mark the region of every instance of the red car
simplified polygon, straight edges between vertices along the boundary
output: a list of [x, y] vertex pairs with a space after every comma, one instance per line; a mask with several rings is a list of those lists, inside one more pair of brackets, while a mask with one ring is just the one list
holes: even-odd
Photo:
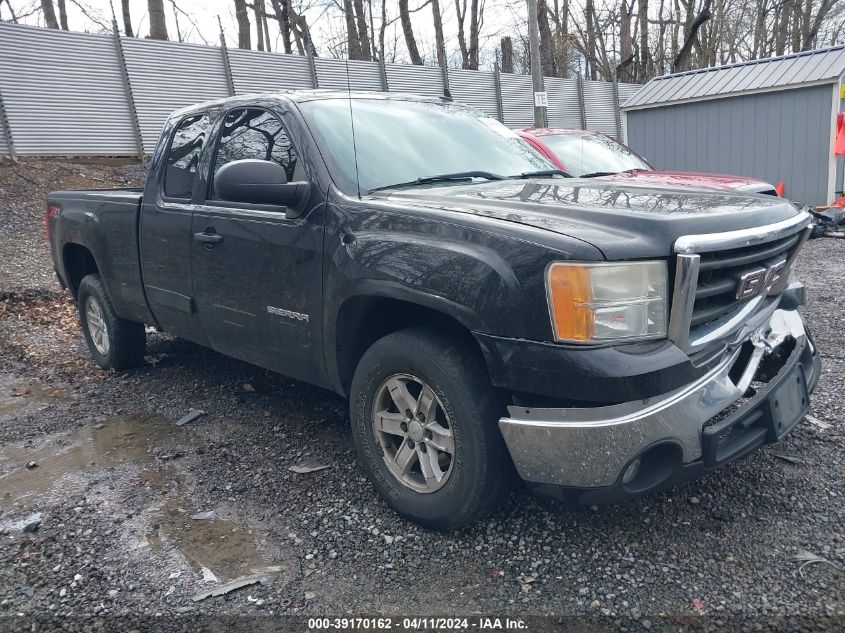
[[581, 130], [549, 128], [526, 128], [515, 132], [562, 170], [575, 177], [593, 177], [609, 179], [630, 184], [657, 185], [679, 185], [728, 191], [774, 195], [778, 195], [775, 187], [767, 182], [745, 177], [731, 175], [655, 170], [653, 166], [628, 147], [601, 133]]

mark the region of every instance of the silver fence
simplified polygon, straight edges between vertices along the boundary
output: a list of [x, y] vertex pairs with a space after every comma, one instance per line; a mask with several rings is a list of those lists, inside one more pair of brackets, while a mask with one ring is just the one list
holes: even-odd
[[[441, 97], [447, 84], [454, 100], [470, 104], [513, 128], [533, 125], [533, 91], [530, 77], [526, 75], [373, 62], [342, 60], [121, 37], [60, 31], [0, 22], [0, 59], [4, 60], [0, 80], [0, 155], [144, 155], [152, 152], [164, 122], [173, 110], [193, 103], [233, 95], [289, 89], [328, 88], [402, 92]], [[621, 139], [623, 135], [620, 105], [639, 89], [639, 85], [552, 78], [544, 79], [549, 98], [548, 116], [549, 126], [597, 130]]]

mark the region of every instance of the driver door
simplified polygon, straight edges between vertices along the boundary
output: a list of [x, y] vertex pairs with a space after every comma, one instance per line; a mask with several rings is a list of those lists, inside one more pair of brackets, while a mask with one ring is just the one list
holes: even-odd
[[212, 347], [223, 353], [300, 379], [316, 381], [321, 373], [320, 323], [324, 205], [312, 192], [304, 213], [296, 219], [287, 219], [284, 206], [234, 202], [221, 199], [215, 188], [214, 178], [219, 169], [231, 161], [246, 159], [273, 160], [284, 167], [288, 181], [306, 181], [304, 166], [279, 116], [268, 110], [256, 107], [239, 107], [226, 113], [222, 120], [206, 197], [203, 203], [195, 207], [192, 220], [192, 278], [199, 319]]

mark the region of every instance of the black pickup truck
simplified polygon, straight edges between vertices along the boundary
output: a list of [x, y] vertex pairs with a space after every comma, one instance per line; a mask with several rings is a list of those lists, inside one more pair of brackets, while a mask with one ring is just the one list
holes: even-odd
[[76, 299], [87, 345], [99, 366], [122, 369], [144, 362], [145, 324], [268, 369], [333, 390], [349, 398], [352, 435], [363, 467], [378, 492], [401, 514], [428, 527], [452, 530], [496, 507], [517, 474], [536, 491], [591, 504], [619, 501], [707, 472], [786, 435], [805, 416], [820, 369], [816, 348], [799, 312], [805, 294], [790, 269], [810, 230], [810, 216], [783, 199], [694, 189], [633, 187], [611, 181], [568, 178], [501, 124], [475, 110], [444, 100], [392, 95], [316, 91], [237, 97], [188, 107], [171, 115], [152, 159], [146, 188], [55, 192], [48, 197], [47, 228], [58, 278]]

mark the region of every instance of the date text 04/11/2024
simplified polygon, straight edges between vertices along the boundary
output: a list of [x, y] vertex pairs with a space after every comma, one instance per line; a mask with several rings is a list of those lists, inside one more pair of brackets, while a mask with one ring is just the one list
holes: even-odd
[[351, 631], [363, 629], [370, 630], [446, 631], [450, 630], [510, 630], [514, 631], [527, 630], [527, 623], [521, 619], [491, 617], [465, 618], [419, 617], [408, 617], [397, 619], [387, 617], [363, 618], [309, 618], [308, 623], [308, 631], [331, 630]]

